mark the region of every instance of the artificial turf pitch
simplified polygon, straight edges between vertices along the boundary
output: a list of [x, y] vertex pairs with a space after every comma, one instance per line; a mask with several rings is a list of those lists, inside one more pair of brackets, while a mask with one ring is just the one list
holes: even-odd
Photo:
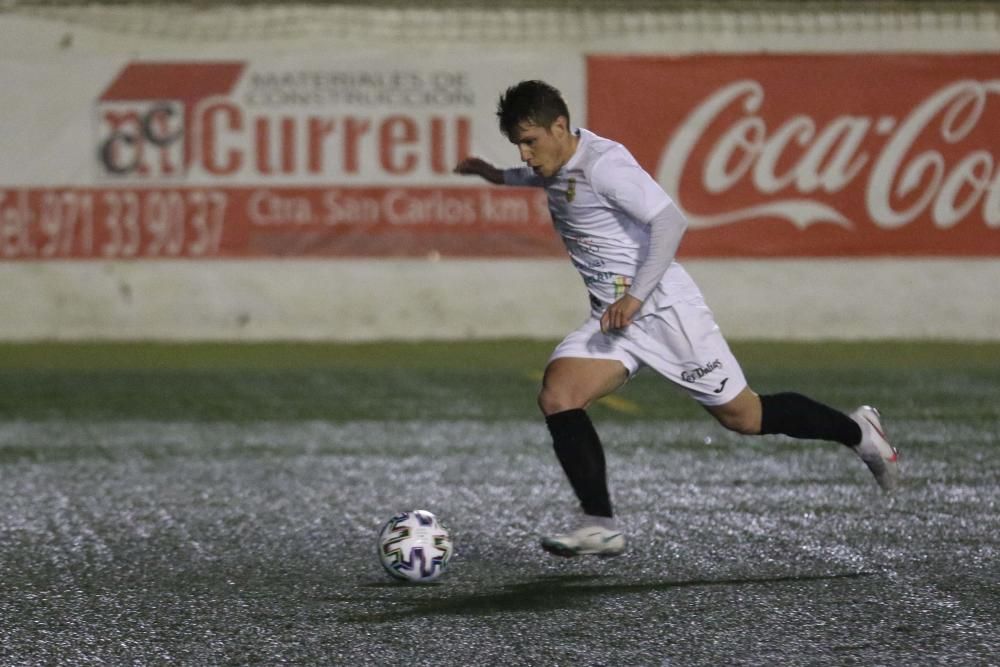
[[[605, 440], [613, 498], [630, 541], [626, 554], [616, 559], [557, 559], [537, 548], [538, 534], [561, 527], [575, 504], [553, 456], [533, 399], [551, 342], [497, 341], [468, 343], [329, 345], [2, 345], [0, 358], [0, 664], [5, 665], [988, 665], [1000, 663], [1000, 345], [939, 343], [735, 344], [752, 385], [761, 393], [795, 389], [846, 410], [864, 402], [878, 406], [902, 455], [904, 483], [892, 501], [882, 496], [863, 465], [841, 445], [729, 435], [689, 400], [651, 374], [638, 377], [613, 399], [593, 406], [592, 415]], [[400, 509], [433, 510], [451, 531], [458, 552], [440, 584], [419, 586], [392, 583], [381, 571], [373, 548], [379, 524]]]

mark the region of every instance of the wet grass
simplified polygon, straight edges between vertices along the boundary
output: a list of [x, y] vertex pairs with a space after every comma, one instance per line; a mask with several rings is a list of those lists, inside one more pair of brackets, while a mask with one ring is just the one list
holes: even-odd
[[[879, 406], [904, 456], [906, 484], [892, 501], [882, 498], [859, 462], [840, 446], [778, 438], [743, 438], [722, 431], [698, 407], [651, 375], [639, 375], [617, 398], [592, 410], [606, 443], [613, 495], [630, 542], [626, 555], [610, 561], [555, 560], [537, 549], [538, 533], [561, 527], [574, 506], [534, 407], [534, 391], [552, 342], [494, 341], [477, 343], [198, 345], [0, 345], [0, 664], [316, 664], [695, 665], [990, 664], [1000, 651], [996, 566], [1000, 542], [1000, 345], [902, 342], [815, 344], [740, 343], [734, 346], [758, 391], [799, 390], [846, 409], [867, 401]], [[371, 544], [382, 520], [398, 510], [417, 506], [435, 511], [452, 531], [458, 556], [438, 586], [396, 586], [382, 575]]]
[[[228, 420], [487, 419], [522, 419], [535, 415], [534, 395], [552, 343], [535, 341], [489, 341], [460, 343], [318, 344], [97, 344], [75, 345], [44, 344], [0, 345], [0, 419], [113, 420], [141, 419]], [[758, 342], [733, 345], [754, 388], [763, 393], [794, 388], [836, 405], [851, 406], [861, 400], [904, 411], [957, 403], [949, 398], [956, 391], [963, 391], [962, 411], [995, 418], [1000, 408], [991, 399], [1000, 369], [1000, 345], [904, 342], [810, 344]], [[693, 418], [701, 411], [651, 374], [639, 375], [620, 395], [639, 409], [633, 411], [600, 404], [594, 409], [607, 419]], [[918, 395], [925, 405], [913, 403]]]

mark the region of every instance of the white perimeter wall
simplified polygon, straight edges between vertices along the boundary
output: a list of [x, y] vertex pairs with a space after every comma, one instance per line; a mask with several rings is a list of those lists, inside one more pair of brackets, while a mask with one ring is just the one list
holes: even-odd
[[[582, 321], [588, 309], [581, 281], [567, 262], [552, 260], [437, 261], [402, 260], [174, 261], [150, 262], [56, 262], [0, 265], [0, 330], [4, 339], [318, 340], [441, 339], [508, 337], [559, 337]], [[988, 340], [1000, 338], [1000, 262], [940, 260], [698, 260], [684, 263], [700, 285], [724, 330], [730, 338], [833, 339], [915, 338]]]
[[[558, 337], [579, 323], [586, 313], [585, 292], [568, 262], [556, 260], [424, 261], [420, 260], [140, 261], [0, 262], [0, 340], [74, 339], [245, 340], [285, 339], [292, 340], [450, 339], [497, 337]], [[1000, 262], [989, 260], [701, 260], [684, 262], [701, 286], [725, 331], [732, 338], [836, 339], [889, 338], [1000, 339]], [[640, 35], [624, 44], [594, 39], [546, 45], [558, 52], [589, 50], [661, 51], [665, 43], [675, 52], [780, 50], [797, 51], [879, 50], [896, 51], [998, 50], [997, 22], [969, 21], [885, 21], [861, 14], [847, 21], [853, 29], [823, 33], [822, 24], [843, 25], [844, 17], [820, 17], [817, 31], [790, 33], [781, 17], [754, 32], [726, 30], [740, 21], [707, 22], [708, 32], [690, 26], [670, 34]], [[56, 50], [95, 53], [121, 52], [137, 58], [179, 51], [216, 56], [231, 45], [202, 46], [164, 31], [158, 36], [107, 32], [117, 15], [123, 24], [142, 23], [141, 8], [124, 7], [22, 15], [0, 12], [0, 57], [45, 57]], [[305, 32], [275, 34], [239, 44], [241, 49], [280, 50], [328, 48], [321, 20], [304, 12]], [[363, 25], [395, 20], [391, 17], [354, 17]], [[339, 32], [339, 41], [348, 46], [352, 34]]]

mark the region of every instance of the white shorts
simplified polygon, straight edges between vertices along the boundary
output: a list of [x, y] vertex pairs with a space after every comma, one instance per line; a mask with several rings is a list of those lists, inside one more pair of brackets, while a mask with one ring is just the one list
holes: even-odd
[[617, 360], [622, 363], [631, 378], [643, 367], [649, 367], [684, 390], [698, 403], [708, 406], [725, 404], [737, 396], [747, 385], [742, 369], [731, 351], [714, 319], [713, 313], [699, 295], [640, 317], [622, 331], [607, 334], [601, 333], [599, 317], [593, 316], [572, 332], [555, 348], [549, 360], [567, 357]]

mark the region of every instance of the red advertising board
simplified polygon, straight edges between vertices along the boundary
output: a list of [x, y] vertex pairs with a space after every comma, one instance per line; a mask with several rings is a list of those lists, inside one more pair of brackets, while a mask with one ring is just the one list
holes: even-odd
[[[67, 95], [69, 127], [54, 127], [49, 115], [39, 113], [0, 129], [0, 141], [17, 152], [0, 165], [0, 260], [306, 257], [551, 256], [565, 252], [553, 232], [542, 190], [493, 187], [481, 180], [453, 174], [456, 163], [476, 150], [516, 158], [516, 151], [499, 135], [492, 115], [497, 86], [482, 75], [496, 69], [488, 57], [462, 63], [444, 55], [408, 63], [394, 56], [352, 57], [340, 54], [335, 58], [300, 56], [238, 60], [131, 61], [109, 68], [101, 61], [79, 63], [86, 80], [103, 82], [89, 98]], [[582, 61], [553, 71], [577, 100], [582, 98], [583, 66]], [[509, 63], [513, 77], [538, 69], [531, 60]], [[38, 69], [52, 80], [73, 80], [73, 71]], [[0, 64], [0, 81], [21, 76], [17, 68]]]
[[1000, 256], [1000, 54], [956, 55], [933, 54], [747, 55], [677, 56], [591, 56], [587, 62], [588, 128], [625, 144], [687, 212], [692, 223], [680, 253], [687, 256]]
[[79, 259], [126, 259], [353, 256], [424, 257], [549, 256], [563, 252], [551, 228], [543, 191], [521, 188], [359, 187], [225, 187], [25, 189], [0, 190], [0, 260]]
[[[737, 54], [676, 57], [597, 55], [540, 70], [536, 58], [510, 63], [511, 56], [433, 59], [288, 57], [231, 61], [80, 62], [80, 72], [94, 87], [66, 86], [56, 115], [33, 112], [0, 128], [6, 160], [0, 162], [0, 260], [332, 256], [558, 257], [566, 253], [552, 230], [542, 190], [497, 187], [451, 173], [455, 164], [471, 152], [501, 165], [517, 163], [517, 151], [497, 132], [493, 109], [499, 90], [520, 79], [540, 75], [560, 87], [571, 102], [574, 121], [625, 145], [687, 212], [691, 224], [680, 255], [701, 257], [916, 256], [1000, 256], [1000, 54]], [[51, 82], [77, 78], [74, 67], [61, 62], [44, 71]], [[21, 69], [0, 62], [0, 81], [18, 81]]]

